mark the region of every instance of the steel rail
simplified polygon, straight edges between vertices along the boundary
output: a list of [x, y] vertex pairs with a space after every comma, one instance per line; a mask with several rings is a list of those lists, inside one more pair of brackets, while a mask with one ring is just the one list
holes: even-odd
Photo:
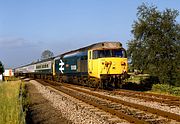
[[159, 94], [151, 93], [146, 93], [137, 91], [133, 91], [121, 89], [119, 90], [113, 91], [116, 93], [122, 92], [127, 93], [128, 92], [129, 93], [142, 95], [151, 96], [151, 97], [154, 96], [159, 98], [170, 99], [168, 100], [179, 101], [180, 103], [180, 97], [176, 96], [172, 96]]
[[161, 99], [157, 98], [151, 98], [154, 96], [146, 95], [146, 93], [140, 93], [142, 94], [137, 93], [139, 94], [134, 93], [128, 94], [128, 92], [119, 92], [115, 91], [115, 94], [117, 94], [130, 97], [143, 99], [147, 101], [153, 101], [161, 103], [164, 103], [169, 105], [173, 105], [180, 106], [180, 101], [173, 101], [169, 99], [165, 99], [159, 98]]
[[115, 102], [123, 105], [131, 107], [144, 111], [159, 115], [159, 116], [163, 116], [163, 117], [175, 120], [179, 122], [180, 122], [180, 115], [168, 112], [162, 110], [156, 109], [149, 107], [134, 103], [132, 103], [125, 101], [115, 98], [114, 98], [107, 96], [102, 95], [88, 91], [82, 90], [78, 88], [76, 88], [69, 86], [64, 86], [78, 91], [79, 91], [95, 96], [101, 98]]
[[60, 90], [62, 92], [74, 97], [75, 98], [76, 98], [86, 103], [94, 106], [100, 109], [112, 114], [112, 115], [116, 115], [118, 117], [122, 119], [124, 119], [130, 122], [130, 123], [141, 124], [145, 124], [148, 122], [143, 121], [131, 116], [125, 114], [119, 111], [115, 110], [112, 109], [105, 106], [99, 104], [90, 100], [91, 99], [87, 100], [88, 99], [84, 100], [85, 99], [73, 93], [68, 92], [66, 89], [62, 90], [64, 89], [60, 89], [53, 86], [53, 88]]
[[[172, 106], [174, 105], [180, 107], [180, 97], [173, 96], [169, 96], [160, 94], [147, 93], [135, 91], [126, 90], [122, 89], [118, 90], [112, 91], [109, 91], [111, 92], [109, 93], [122, 95], [130, 97], [143, 99], [147, 101], [153, 101], [166, 104]], [[87, 88], [88, 87], [78, 86], [80, 87], [84, 87], [82, 88], [89, 89], [94, 90], [94, 89], [89, 87]], [[103, 91], [105, 90], [99, 89], [96, 90], [99, 91]], [[64, 84], [67, 85], [71, 86], [73, 84], [69, 85], [71, 84]], [[152, 98], [153, 97], [155, 98]]]
[[69, 95], [70, 96], [71, 96], [77, 99], [86, 103], [94, 106], [102, 110], [112, 114], [112, 115], [116, 115], [118, 117], [122, 119], [124, 119], [130, 122], [130, 123], [139, 124], [146, 124], [148, 123], [142, 120], [140, 120], [132, 116], [128, 115], [116, 110], [111, 109], [113, 108], [109, 108], [106, 106], [104, 106], [92, 101], [89, 99], [90, 100], [86, 99], [86, 100], [82, 97], [79, 96], [72, 92], [68, 92], [68, 90], [61, 87], [58, 87], [51, 84], [47, 83], [43, 81], [39, 81], [38, 79], [38, 83], [39, 82], [46, 85], [47, 86], [49, 86], [57, 90]]

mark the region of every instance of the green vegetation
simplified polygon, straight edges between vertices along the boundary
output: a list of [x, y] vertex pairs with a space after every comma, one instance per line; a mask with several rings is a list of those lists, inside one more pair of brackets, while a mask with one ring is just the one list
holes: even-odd
[[170, 94], [178, 96], [180, 96], [180, 87], [171, 86], [166, 84], [154, 84], [152, 87], [152, 92], [156, 92], [161, 93]]
[[127, 79], [126, 82], [130, 82], [140, 84], [138, 83], [142, 83], [140, 82], [146, 79], [150, 77], [149, 76], [148, 74], [137, 74], [139, 75], [130, 74], [130, 78]]
[[53, 52], [52, 52], [49, 50], [45, 50], [42, 52], [41, 59], [42, 60], [46, 60], [44, 59], [52, 58], [54, 56]]
[[137, 8], [137, 21], [135, 21], [132, 27], [132, 33], [134, 37], [133, 39], [129, 41], [128, 46], [128, 56], [131, 61], [129, 65], [131, 66], [131, 69], [136, 69], [149, 74], [152, 76], [158, 77], [159, 80], [161, 84], [167, 84], [175, 86], [180, 86], [180, 81], [179, 83], [180, 77], [180, 25], [176, 20], [176, 19], [179, 14], [178, 10], [166, 9], [164, 11], [160, 11], [154, 6], [148, 6], [144, 4], [143, 4]]
[[4, 70], [4, 67], [1, 61], [0, 62], [0, 74], [3, 74]]
[[20, 84], [22, 83], [19, 81], [14, 81], [10, 82], [6, 82], [0, 83], [0, 124], [24, 124], [25, 122], [25, 111], [24, 113], [23, 109], [25, 103], [26, 105], [25, 98], [21, 97], [25, 94], [24, 84]]

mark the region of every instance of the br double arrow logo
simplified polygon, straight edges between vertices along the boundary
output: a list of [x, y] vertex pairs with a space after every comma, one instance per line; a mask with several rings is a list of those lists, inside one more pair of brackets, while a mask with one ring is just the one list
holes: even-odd
[[64, 70], [64, 66], [63, 68], [64, 64], [64, 63], [60, 58], [59, 69], [61, 72], [62, 74]]

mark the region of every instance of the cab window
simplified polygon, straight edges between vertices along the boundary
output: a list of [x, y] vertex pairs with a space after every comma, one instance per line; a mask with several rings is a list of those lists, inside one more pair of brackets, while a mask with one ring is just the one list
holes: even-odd
[[94, 50], [93, 53], [93, 59], [102, 58], [111, 57], [115, 57], [126, 58], [127, 57], [126, 52], [124, 49], [114, 49], [112, 50]]

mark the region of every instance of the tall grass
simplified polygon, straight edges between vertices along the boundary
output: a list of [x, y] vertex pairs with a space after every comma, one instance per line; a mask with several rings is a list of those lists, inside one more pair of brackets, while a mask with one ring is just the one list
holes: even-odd
[[22, 115], [21, 107], [21, 103], [19, 98], [20, 88], [20, 81], [13, 81], [11, 82], [6, 82], [0, 83], [0, 124], [23, 124], [24, 122], [24, 117]]

